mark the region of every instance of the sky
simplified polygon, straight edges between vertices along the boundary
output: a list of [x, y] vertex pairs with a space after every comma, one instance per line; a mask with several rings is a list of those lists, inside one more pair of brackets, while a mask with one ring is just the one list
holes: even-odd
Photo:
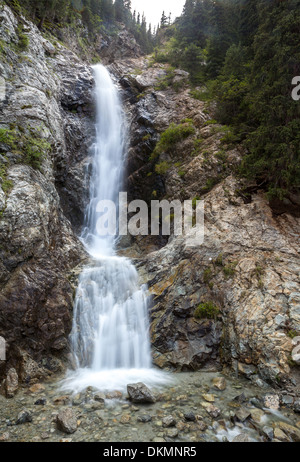
[[132, 0], [132, 12], [135, 10], [141, 13], [145, 12], [146, 19], [148, 24], [151, 23], [153, 27], [159, 23], [163, 12], [168, 16], [171, 11], [172, 15], [172, 20], [174, 20], [176, 16], [180, 16], [182, 12], [185, 0]]

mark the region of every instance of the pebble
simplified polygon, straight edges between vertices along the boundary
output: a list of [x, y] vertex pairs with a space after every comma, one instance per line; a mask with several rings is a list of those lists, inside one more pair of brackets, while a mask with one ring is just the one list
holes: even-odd
[[192, 412], [187, 412], [189, 413], [185, 413], [184, 416], [185, 420], [188, 421], [192, 421], [192, 422], [196, 420], [196, 417], [194, 413]]
[[162, 421], [163, 428], [164, 427], [174, 427], [176, 425], [176, 421], [174, 417], [171, 415], [164, 417]]

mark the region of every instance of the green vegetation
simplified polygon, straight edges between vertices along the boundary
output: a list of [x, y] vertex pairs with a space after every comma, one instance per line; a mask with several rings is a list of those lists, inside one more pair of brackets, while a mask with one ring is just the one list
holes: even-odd
[[[50, 32], [55, 35], [58, 30], [66, 26], [72, 26], [74, 30], [78, 29], [78, 24], [82, 23], [89, 36], [88, 40], [84, 39], [78, 34], [78, 41], [83, 49], [91, 44], [91, 39], [95, 41], [95, 35], [102, 32], [112, 31], [120, 23], [124, 23], [129, 31], [132, 33], [144, 51], [148, 53], [152, 52], [154, 45], [154, 37], [151, 26], [148, 27], [145, 16], [131, 11], [131, 0], [26, 0], [5, 0], [8, 5], [18, 14], [23, 14], [37, 25], [41, 30]], [[19, 46], [20, 50], [25, 50], [28, 45], [28, 38], [25, 34], [19, 33]]]
[[170, 166], [168, 162], [164, 161], [160, 162], [161, 163], [156, 164], [155, 168], [155, 172], [158, 174], [163, 175], [169, 170]]
[[211, 268], [208, 268], [204, 270], [203, 275], [203, 280], [205, 284], [209, 284], [211, 280], [213, 277], [213, 272]]
[[217, 101], [216, 119], [218, 123], [227, 124], [229, 129], [222, 139], [223, 143], [229, 146], [241, 141], [247, 150], [239, 170], [240, 174], [265, 189], [270, 199], [276, 197], [282, 200], [289, 192], [298, 194], [300, 186], [300, 104], [291, 97], [293, 77], [300, 75], [300, 54], [299, 41], [300, 19], [300, 0], [186, 0], [183, 13], [164, 33], [164, 37], [169, 37], [168, 43], [163, 43], [163, 51], [157, 50], [154, 59], [169, 63], [173, 67], [180, 67], [190, 72], [191, 82], [196, 87], [190, 92], [194, 98], [206, 101], [213, 99]]
[[189, 136], [195, 133], [195, 128], [193, 125], [192, 121], [188, 121], [180, 124], [176, 126], [173, 122], [166, 131], [162, 133], [160, 139], [157, 144], [151, 156], [151, 160], [155, 159], [158, 156], [164, 152], [170, 152], [173, 147], [179, 142], [183, 140]]
[[234, 276], [235, 272], [235, 268], [238, 262], [233, 262], [223, 267], [223, 271], [226, 277], [226, 278], [230, 278]]
[[213, 302], [209, 301], [208, 302], [204, 302], [199, 304], [194, 313], [194, 317], [198, 319], [215, 319], [218, 317], [219, 313], [219, 309]]
[[18, 130], [15, 128], [11, 129], [0, 129], [0, 142], [8, 146], [13, 152], [22, 155], [22, 162], [38, 170], [41, 168], [41, 164], [45, 156], [52, 146], [44, 139], [40, 135], [39, 130], [35, 130], [29, 127], [26, 131], [24, 130]]
[[298, 336], [299, 334], [298, 335], [297, 331], [293, 330], [289, 330], [287, 333], [288, 337], [290, 337], [292, 339]]

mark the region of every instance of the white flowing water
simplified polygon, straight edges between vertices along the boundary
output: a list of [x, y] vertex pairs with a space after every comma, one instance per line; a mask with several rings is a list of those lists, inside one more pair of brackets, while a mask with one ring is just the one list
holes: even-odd
[[97, 233], [96, 225], [100, 215], [97, 211], [97, 204], [102, 200], [112, 200], [116, 205], [122, 185], [123, 161], [125, 148], [122, 112], [117, 91], [107, 70], [101, 65], [96, 65], [94, 69], [96, 87], [95, 94], [97, 112], [96, 131], [90, 188], [90, 201], [86, 210], [82, 240], [88, 252], [94, 259], [94, 264], [84, 269], [81, 273], [74, 306], [73, 325], [71, 335], [71, 343], [75, 372], [70, 373], [64, 384], [64, 388], [70, 388], [77, 392], [91, 385], [100, 389], [124, 389], [128, 383], [143, 381], [149, 385], [158, 385], [164, 383], [166, 379], [165, 375], [151, 367], [151, 353], [150, 348], [146, 286], [139, 286], [137, 270], [128, 259], [116, 256], [115, 249], [115, 236], [100, 237]]

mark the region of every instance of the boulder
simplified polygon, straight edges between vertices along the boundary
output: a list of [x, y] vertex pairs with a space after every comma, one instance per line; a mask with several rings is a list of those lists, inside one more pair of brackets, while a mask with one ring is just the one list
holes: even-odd
[[66, 409], [62, 409], [56, 417], [56, 422], [58, 430], [65, 433], [70, 434], [75, 433], [77, 429], [77, 420], [76, 415], [72, 408], [64, 408]]
[[156, 400], [154, 396], [147, 386], [140, 382], [139, 383], [133, 384], [128, 384], [127, 386], [127, 390], [129, 397], [130, 400], [134, 403], [155, 403]]

